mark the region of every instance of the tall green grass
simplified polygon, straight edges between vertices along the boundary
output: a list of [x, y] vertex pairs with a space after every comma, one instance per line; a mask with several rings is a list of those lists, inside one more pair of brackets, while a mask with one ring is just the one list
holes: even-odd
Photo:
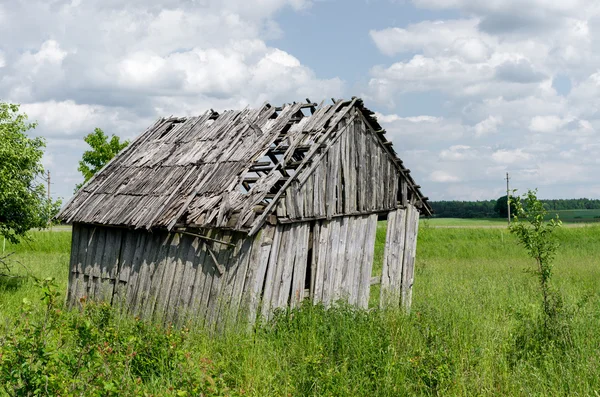
[[[156, 347], [151, 356], [162, 369], [142, 379], [136, 390], [155, 395], [176, 395], [182, 384], [177, 380], [207, 375], [216, 387], [206, 386], [205, 395], [331, 395], [399, 396], [426, 395], [592, 396], [600, 394], [600, 334], [597, 330], [600, 319], [600, 227], [564, 228], [556, 233], [561, 245], [556, 261], [553, 281], [573, 311], [572, 328], [574, 346], [566, 350], [548, 350], [542, 357], [515, 360], [513, 355], [520, 318], [534, 315], [539, 309], [539, 290], [535, 280], [528, 271], [534, 265], [506, 229], [435, 228], [420, 224], [412, 311], [408, 314], [398, 311], [359, 311], [343, 305], [328, 311], [319, 306], [306, 305], [298, 311], [279, 313], [271, 323], [259, 325], [254, 333], [231, 330], [223, 334], [210, 336], [198, 329], [191, 329], [177, 348], [190, 361], [175, 367], [164, 364], [171, 359], [158, 336], [169, 331], [152, 325], [148, 345]], [[35, 233], [32, 244], [15, 247], [16, 257], [38, 277], [55, 276], [63, 293], [66, 285], [70, 233]], [[11, 288], [0, 283], [0, 325], [6, 333], [19, 315], [22, 298], [34, 299], [40, 294], [30, 280]], [[113, 313], [109, 320], [115, 333], [101, 341], [117, 349], [121, 346], [110, 340], [127, 340], [134, 327], [131, 320]], [[374, 274], [381, 271], [382, 250], [385, 239], [385, 226], [382, 222], [377, 235]], [[136, 383], [135, 377], [124, 377], [117, 364], [108, 363], [103, 373], [116, 378], [125, 386]]]

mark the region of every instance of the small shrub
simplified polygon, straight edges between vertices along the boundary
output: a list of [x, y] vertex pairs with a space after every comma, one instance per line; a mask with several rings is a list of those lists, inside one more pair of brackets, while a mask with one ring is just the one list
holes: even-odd
[[529, 316], [518, 314], [519, 326], [515, 336], [515, 349], [512, 353], [513, 358], [520, 359], [527, 357], [540, 357], [543, 353], [552, 351], [557, 348], [563, 351], [572, 345], [572, 338], [570, 328], [570, 321], [573, 313], [565, 307], [562, 296], [551, 285], [553, 262], [559, 244], [553, 236], [554, 230], [562, 225], [557, 216], [548, 222], [544, 221], [547, 214], [546, 209], [536, 196], [536, 192], [531, 190], [523, 196], [523, 200], [518, 196], [510, 199], [515, 206], [514, 221], [510, 226], [510, 231], [517, 236], [519, 243], [525, 247], [529, 254], [536, 262], [536, 266], [532, 273], [537, 277], [541, 295], [541, 311]]

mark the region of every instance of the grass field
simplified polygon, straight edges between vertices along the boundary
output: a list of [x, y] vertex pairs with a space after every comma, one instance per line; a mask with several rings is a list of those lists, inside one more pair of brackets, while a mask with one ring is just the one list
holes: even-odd
[[[533, 264], [506, 229], [482, 227], [456, 228], [435, 228], [432, 221], [420, 224], [412, 311], [408, 315], [398, 311], [356, 311], [343, 307], [328, 311], [308, 306], [294, 313], [283, 313], [272, 323], [261, 326], [255, 333], [231, 332], [210, 338], [200, 330], [191, 330], [179, 346], [182, 357], [170, 355], [171, 344], [149, 356], [157, 369], [149, 375], [135, 375], [124, 371], [118, 364], [106, 359], [95, 371], [95, 378], [86, 380], [81, 374], [71, 375], [70, 382], [85, 381], [90, 395], [142, 394], [153, 395], [195, 395], [183, 389], [188, 379], [203, 379], [200, 389], [207, 395], [330, 395], [358, 395], [373, 396], [424, 395], [595, 396], [600, 392], [600, 333], [598, 329], [600, 318], [600, 225], [561, 229], [556, 233], [561, 245], [555, 264], [553, 283], [564, 297], [566, 307], [571, 313], [570, 329], [573, 345], [560, 349], [550, 346], [541, 354], [517, 355], [515, 341], [523, 321], [539, 312], [539, 293], [535, 278], [527, 271]], [[7, 251], [16, 251], [15, 257], [39, 277], [55, 277], [62, 294], [66, 286], [70, 232], [39, 232], [33, 234], [35, 241], [17, 246], [7, 245]], [[0, 328], [0, 335], [11, 330], [24, 298], [37, 302], [41, 292], [29, 280], [21, 284], [4, 280], [0, 282]], [[101, 343], [117, 350], [111, 343], [125, 335], [134, 339], [132, 320], [111, 317], [110, 335]], [[158, 328], [145, 328], [145, 347], [162, 344], [159, 335], [173, 335]], [[386, 224], [380, 223], [377, 237], [375, 273], [380, 271]], [[92, 392], [96, 379], [114, 379], [119, 389], [111, 394], [112, 381], [102, 383]], [[169, 366], [169, 360], [176, 360], [178, 366]]]
[[[433, 227], [504, 227], [507, 223], [506, 219], [498, 218], [436, 218], [421, 219], [421, 224], [427, 224]], [[561, 210], [548, 213], [547, 219], [558, 215], [560, 220], [568, 227], [575, 225], [600, 222], [600, 210]]]

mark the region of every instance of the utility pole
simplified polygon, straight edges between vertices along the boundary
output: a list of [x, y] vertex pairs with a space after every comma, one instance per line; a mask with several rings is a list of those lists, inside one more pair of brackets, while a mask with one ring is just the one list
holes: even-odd
[[506, 190], [507, 194], [507, 200], [508, 218], [508, 226], [510, 226], [511, 222], [510, 199], [509, 181], [510, 179], [508, 171], [506, 174], [506, 182], [507, 186]]
[[[51, 200], [51, 177], [49, 169], [47, 172], [47, 185], [48, 201], [50, 204]], [[49, 219], [48, 222], [49, 227], [52, 232], [52, 219]]]

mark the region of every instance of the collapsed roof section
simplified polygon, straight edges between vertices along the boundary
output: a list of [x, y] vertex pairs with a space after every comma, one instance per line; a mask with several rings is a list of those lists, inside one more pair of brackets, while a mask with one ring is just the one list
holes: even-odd
[[278, 200], [282, 198], [291, 182], [312, 172], [339, 132], [338, 124], [352, 112], [360, 112], [365, 121], [399, 171], [409, 191], [414, 195], [417, 207], [426, 215], [432, 214], [431, 207], [386, 138], [385, 133], [370, 110], [364, 107], [362, 100], [355, 98], [351, 100], [337, 100], [331, 105], [311, 103], [296, 103], [278, 107], [267, 104], [258, 109], [230, 110], [220, 114], [211, 110], [198, 117], [160, 119], [137, 138], [84, 186], [63, 208], [57, 218], [65, 221], [139, 228], [210, 227], [222, 227], [254, 233], [274, 210]]

